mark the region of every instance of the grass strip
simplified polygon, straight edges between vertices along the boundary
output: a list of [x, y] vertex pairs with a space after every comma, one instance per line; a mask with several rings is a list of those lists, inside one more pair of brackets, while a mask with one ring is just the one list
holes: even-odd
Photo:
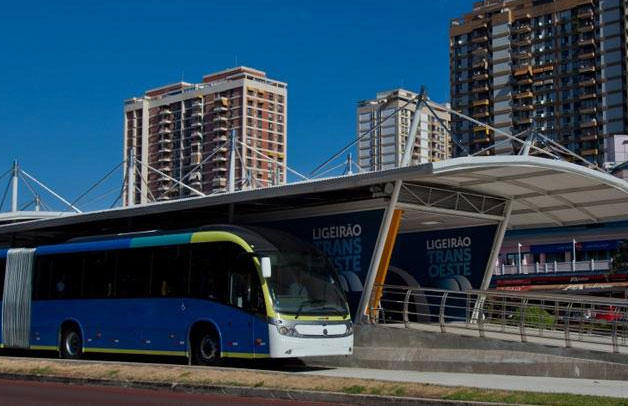
[[85, 361], [77, 362], [48, 359], [0, 357], [0, 373], [65, 377], [81, 379], [85, 378], [123, 381], [183, 383], [193, 385], [232, 386], [289, 390], [336, 392], [358, 395], [366, 394], [371, 395], [401, 397], [441, 399], [456, 401], [468, 401], [504, 404], [561, 405], [600, 406], [613, 405], [617, 406], [628, 405], [628, 399], [579, 395], [509, 391], [504, 391], [403, 382], [381, 381], [351, 378], [341, 378], [235, 368], [219, 368], [195, 367], [171, 365], [106, 363]]

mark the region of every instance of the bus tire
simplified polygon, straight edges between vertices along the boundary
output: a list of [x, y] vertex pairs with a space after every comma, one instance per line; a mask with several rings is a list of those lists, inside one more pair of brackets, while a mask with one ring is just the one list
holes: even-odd
[[193, 359], [193, 363], [197, 365], [208, 366], [215, 366], [220, 365], [221, 361], [220, 355], [221, 355], [219, 339], [213, 331], [205, 330], [199, 332], [195, 338], [192, 346], [193, 350], [192, 352]]
[[61, 339], [60, 352], [61, 358], [66, 359], [82, 359], [82, 339], [80, 331], [76, 328], [74, 326], [64, 329]]

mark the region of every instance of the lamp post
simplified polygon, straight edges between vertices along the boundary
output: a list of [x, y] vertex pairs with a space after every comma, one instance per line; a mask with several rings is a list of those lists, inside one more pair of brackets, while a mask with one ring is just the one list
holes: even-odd
[[575, 272], [576, 254], [576, 242], [575, 238], [573, 239], [572, 240], [572, 272]]
[[522, 244], [520, 243], [518, 243], [518, 273], [521, 274], [522, 272], [522, 263], [521, 250]]

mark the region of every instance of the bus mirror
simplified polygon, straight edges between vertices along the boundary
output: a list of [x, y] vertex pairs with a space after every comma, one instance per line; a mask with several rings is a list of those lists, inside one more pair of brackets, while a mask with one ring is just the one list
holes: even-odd
[[271, 261], [270, 257], [261, 257], [260, 260], [261, 265], [262, 275], [265, 278], [270, 278], [272, 274], [271, 269]]

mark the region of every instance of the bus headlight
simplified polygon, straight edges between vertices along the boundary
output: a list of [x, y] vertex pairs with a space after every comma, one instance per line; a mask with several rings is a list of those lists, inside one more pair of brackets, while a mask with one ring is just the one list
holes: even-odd
[[279, 326], [278, 329], [279, 334], [282, 335], [288, 335], [289, 329], [287, 327], [283, 326]]
[[278, 328], [277, 328], [280, 335], [287, 336], [298, 336], [298, 332], [293, 328], [284, 326], [278, 326]]
[[352, 322], [348, 322], [347, 324], [346, 335], [352, 335], [353, 333], [353, 326]]

